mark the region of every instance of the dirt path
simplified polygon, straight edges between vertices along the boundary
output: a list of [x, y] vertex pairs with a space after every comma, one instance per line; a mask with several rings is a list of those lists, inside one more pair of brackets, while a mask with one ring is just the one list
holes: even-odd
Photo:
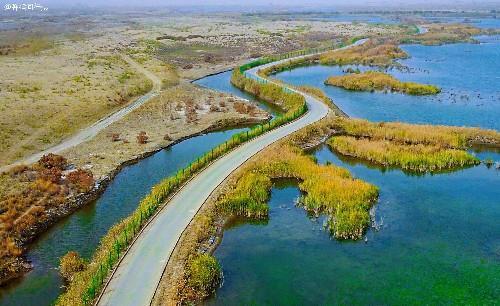
[[148, 101], [153, 97], [156, 96], [161, 88], [161, 80], [155, 75], [140, 65], [127, 55], [122, 55], [123, 59], [139, 72], [143, 74], [153, 82], [153, 89], [125, 107], [106, 117], [96, 122], [90, 126], [80, 131], [74, 135], [64, 140], [60, 143], [54, 146], [8, 165], [0, 167], [0, 172], [5, 172], [17, 165], [26, 164], [31, 164], [39, 160], [44, 155], [50, 153], [59, 153], [67, 149], [75, 146], [92, 138], [104, 129], [113, 123], [119, 120]]

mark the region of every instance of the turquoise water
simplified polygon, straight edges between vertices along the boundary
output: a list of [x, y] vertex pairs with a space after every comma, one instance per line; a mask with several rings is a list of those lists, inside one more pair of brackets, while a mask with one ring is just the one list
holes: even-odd
[[402, 47], [412, 58], [399, 61], [404, 65], [409, 67], [409, 72], [392, 69], [389, 73], [405, 81], [411, 81], [434, 84], [442, 88], [442, 93], [435, 96], [422, 97], [405, 95], [397, 93], [391, 94], [360, 92], [353, 92], [331, 86], [324, 85], [324, 81], [330, 76], [343, 74], [343, 68], [319, 65], [310, 67], [304, 67], [280, 73], [274, 77], [286, 82], [298, 85], [309, 85], [316, 86], [325, 91], [344, 112], [351, 116], [364, 118], [375, 121], [403, 121], [413, 123], [426, 123], [437, 124], [475, 126], [500, 130], [500, 76], [498, 72], [500, 68], [500, 43], [499, 36], [486, 38], [482, 37], [482, 44], [457, 44], [437, 46], [406, 45]]
[[[376, 207], [376, 221], [382, 224], [380, 231], [370, 229], [366, 235], [367, 241], [335, 241], [323, 228], [324, 218], [311, 219], [302, 208], [295, 207], [294, 201], [300, 194], [294, 185], [276, 185], [272, 191], [268, 224], [263, 225], [243, 224], [226, 230], [222, 242], [215, 253], [224, 270], [224, 283], [207, 305], [358, 305], [451, 304], [492, 305], [500, 299], [500, 185], [500, 171], [483, 165], [453, 173], [430, 176], [410, 176], [398, 170], [387, 171], [348, 159], [341, 159], [324, 146], [313, 153], [322, 164], [328, 161], [349, 169], [355, 176], [380, 187], [380, 199]], [[493, 154], [496, 160], [500, 160], [500, 154]]]
[[140, 200], [148, 193], [150, 189], [162, 179], [173, 174], [212, 147], [223, 142], [243, 129], [235, 129], [228, 131], [216, 132], [191, 138], [142, 160], [135, 164], [124, 168], [109, 185], [99, 199], [79, 210], [54, 226], [34, 243], [27, 254], [27, 258], [33, 263], [34, 269], [23, 278], [7, 287], [0, 288], [0, 305], [50, 305], [62, 291], [61, 287], [63, 284], [58, 272], [58, 259], [70, 250], [76, 250], [85, 258], [90, 258], [102, 236], [106, 234], [111, 226], [131, 213], [137, 206]]

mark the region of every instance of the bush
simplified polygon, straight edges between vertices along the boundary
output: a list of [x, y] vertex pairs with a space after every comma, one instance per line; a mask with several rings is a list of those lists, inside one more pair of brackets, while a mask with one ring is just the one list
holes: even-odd
[[92, 172], [88, 170], [78, 169], [76, 171], [72, 171], [67, 175], [67, 179], [74, 188], [80, 192], [86, 192], [92, 189], [93, 185], [94, 185], [94, 181]]
[[112, 133], [111, 136], [111, 140], [114, 142], [116, 142], [120, 140], [120, 134], [118, 133]]
[[62, 170], [64, 170], [67, 166], [67, 159], [62, 156], [51, 153], [50, 153], [41, 157], [39, 161], [38, 160], [38, 165], [42, 167], [47, 169], [56, 168]]
[[137, 141], [139, 144], [143, 144], [147, 143], [147, 142], [149, 138], [146, 133], [145, 131], [141, 131], [137, 136]]
[[210, 255], [206, 254], [200, 254], [192, 260], [189, 266], [189, 279], [188, 284], [194, 289], [202, 293], [202, 295], [208, 295], [214, 291], [220, 283], [221, 279], [221, 268], [216, 258]]
[[73, 251], [69, 251], [69, 252], [60, 258], [59, 266], [60, 272], [64, 279], [68, 281], [72, 280], [74, 273], [82, 271], [85, 269], [85, 261], [81, 258], [77, 252]]
[[61, 180], [62, 171], [58, 168], [48, 168], [50, 169], [43, 168], [45, 169], [41, 169], [38, 173], [38, 178], [58, 184]]

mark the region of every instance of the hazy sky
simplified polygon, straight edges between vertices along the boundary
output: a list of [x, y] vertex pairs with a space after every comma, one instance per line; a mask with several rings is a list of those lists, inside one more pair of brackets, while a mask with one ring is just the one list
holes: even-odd
[[[93, 0], [38, 0], [37, 2], [47, 6], [74, 5], [103, 6], [207, 6], [225, 6], [229, 5], [234, 6], [262, 6], [266, 5], [283, 6], [291, 6], [312, 7], [316, 6], [341, 7], [352, 6], [360, 8], [366, 7], [367, 8], [412, 8], [418, 7], [425, 8], [445, 8], [450, 9], [467, 7], [471, 8], [492, 7], [500, 10], [500, 0], [396, 0], [249, 0], [174, 0]], [[23, 1], [5, 0], [0, 0], [0, 3], [17, 3]], [[32, 2], [34, 1], [24, 1], [23, 3]]]

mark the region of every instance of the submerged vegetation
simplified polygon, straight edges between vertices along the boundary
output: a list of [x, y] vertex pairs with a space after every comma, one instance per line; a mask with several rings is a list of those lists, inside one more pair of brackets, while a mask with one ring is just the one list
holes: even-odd
[[411, 82], [402, 82], [390, 75], [385, 73], [374, 71], [369, 71], [362, 73], [356, 73], [339, 76], [330, 76], [325, 82], [326, 85], [331, 85], [341, 87], [349, 90], [360, 91], [388, 90], [414, 95], [434, 95], [440, 92], [440, 88], [433, 85], [422, 84]]

